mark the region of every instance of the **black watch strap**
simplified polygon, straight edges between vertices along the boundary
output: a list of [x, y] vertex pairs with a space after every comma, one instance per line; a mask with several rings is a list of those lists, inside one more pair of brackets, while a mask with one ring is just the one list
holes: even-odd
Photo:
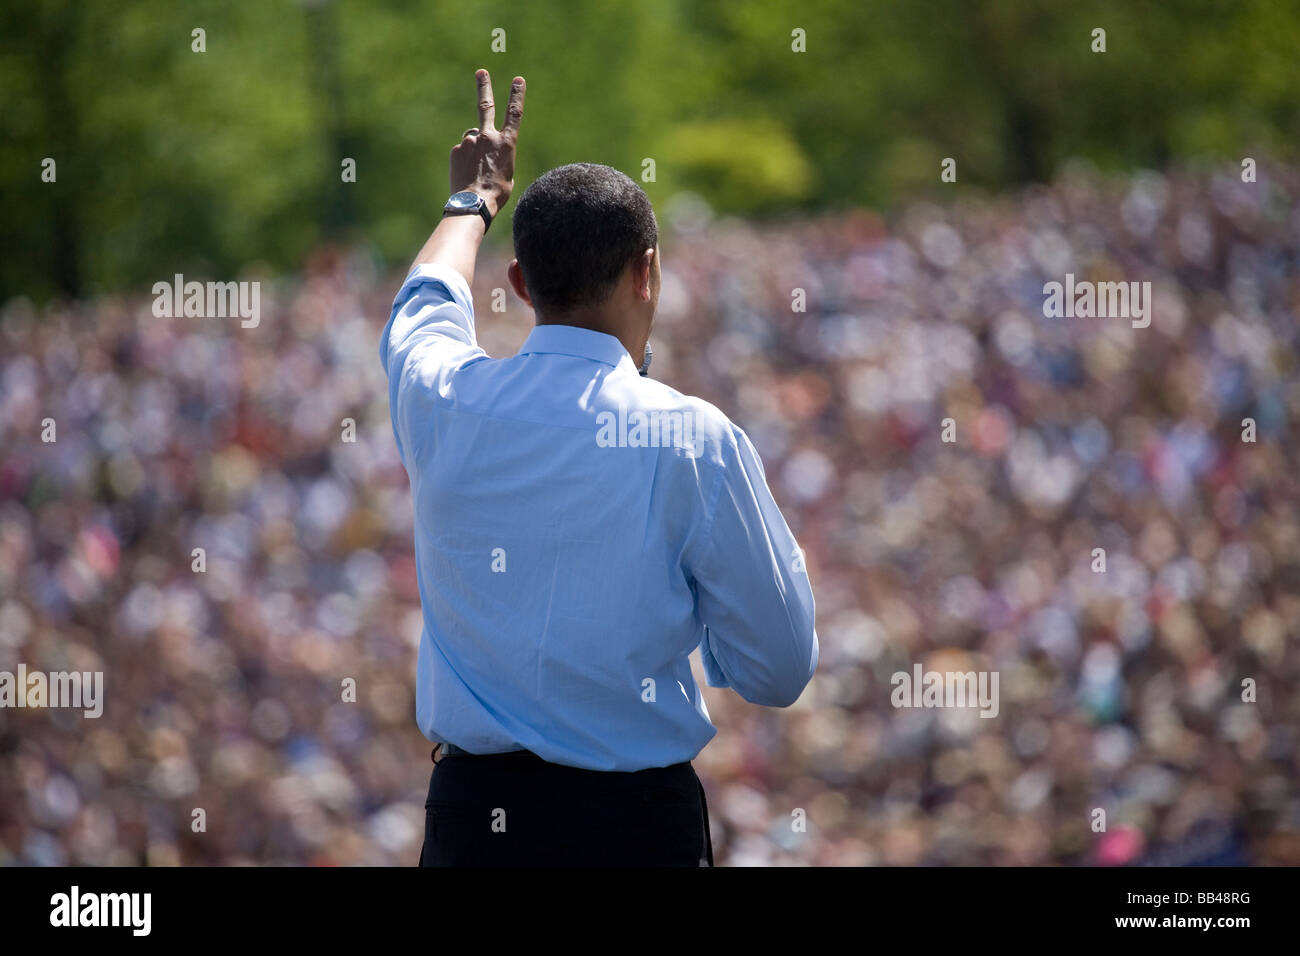
[[[444, 207], [444, 215], [465, 215], [476, 211], [483, 219], [485, 223], [485, 232], [491, 225], [494, 218], [488, 207], [485, 197], [470, 190], [464, 190], [453, 194]], [[467, 203], [471, 196], [477, 199], [477, 204], [472, 206]]]

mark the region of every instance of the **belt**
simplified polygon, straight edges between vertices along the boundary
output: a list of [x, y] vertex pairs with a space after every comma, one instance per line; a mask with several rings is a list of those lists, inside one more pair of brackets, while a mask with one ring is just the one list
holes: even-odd
[[[463, 755], [476, 755], [471, 752], [450, 743], [444, 743], [436, 746], [434, 751], [435, 763], [438, 757], [443, 756], [460, 754]], [[513, 748], [501, 753], [522, 753], [527, 752], [522, 748]]]

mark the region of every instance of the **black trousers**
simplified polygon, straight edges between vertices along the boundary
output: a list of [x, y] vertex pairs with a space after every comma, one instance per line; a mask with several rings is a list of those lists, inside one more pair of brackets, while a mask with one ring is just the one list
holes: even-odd
[[491, 755], [443, 754], [436, 748], [426, 810], [426, 827], [420, 867], [544, 867], [713, 866], [713, 858], [704, 788], [689, 762], [633, 772], [602, 772], [552, 764], [527, 751]]

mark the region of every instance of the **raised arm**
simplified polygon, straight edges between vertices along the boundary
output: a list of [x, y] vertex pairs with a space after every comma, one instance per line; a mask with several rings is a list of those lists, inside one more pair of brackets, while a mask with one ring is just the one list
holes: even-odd
[[[445, 215], [421, 251], [397, 294], [380, 342], [379, 356], [389, 381], [389, 396], [395, 439], [404, 464], [429, 448], [431, 411], [447, 377], [468, 363], [487, 357], [476, 340], [471, 288], [477, 252], [485, 232], [485, 222], [479, 214]], [[467, 131], [450, 155], [450, 185], [453, 193], [469, 189], [482, 197], [494, 217], [509, 199], [513, 186], [515, 146], [524, 97], [524, 79], [515, 77], [503, 130], [496, 130], [490, 77], [485, 69], [477, 73], [479, 96], [479, 126]]]
[[[507, 106], [505, 124], [499, 131], [495, 127], [495, 107], [489, 71], [480, 68], [476, 73], [478, 92], [478, 125], [466, 131], [459, 144], [452, 148], [449, 162], [451, 192], [472, 191], [484, 198], [493, 217], [506, 205], [512, 193], [516, 144], [523, 108], [526, 84], [522, 75], [514, 78]], [[455, 270], [472, 286], [476, 255], [486, 230], [482, 217], [477, 215], [444, 216], [415, 259], [413, 267], [425, 264], [443, 265]]]

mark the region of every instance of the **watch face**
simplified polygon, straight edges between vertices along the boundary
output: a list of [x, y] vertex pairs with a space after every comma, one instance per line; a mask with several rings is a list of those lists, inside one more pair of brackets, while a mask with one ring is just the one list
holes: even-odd
[[471, 191], [462, 191], [451, 195], [447, 202], [446, 207], [452, 209], [473, 209], [477, 207], [480, 201], [480, 197], [475, 193]]

